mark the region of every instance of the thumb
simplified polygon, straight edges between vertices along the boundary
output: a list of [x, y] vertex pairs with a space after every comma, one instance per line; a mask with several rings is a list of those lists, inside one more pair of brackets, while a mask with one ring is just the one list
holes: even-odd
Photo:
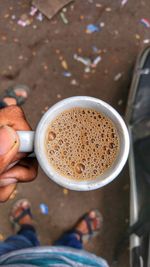
[[0, 173], [2, 173], [8, 166], [13, 160], [18, 151], [19, 147], [19, 139], [16, 132], [11, 127], [7, 126], [1, 126], [0, 129]]

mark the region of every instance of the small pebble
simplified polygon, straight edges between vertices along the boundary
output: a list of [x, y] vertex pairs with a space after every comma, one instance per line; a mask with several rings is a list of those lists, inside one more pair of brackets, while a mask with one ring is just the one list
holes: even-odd
[[4, 18], [9, 18], [10, 15], [8, 13], [4, 15]]
[[12, 70], [13, 68], [10, 64], [8, 67], [9, 70]]
[[17, 19], [16, 18], [16, 15], [12, 15], [11, 18], [13, 20]]
[[32, 51], [32, 55], [35, 56], [36, 56], [36, 51]]
[[123, 103], [123, 100], [121, 98], [118, 102], [118, 104], [120, 107]]
[[74, 79], [72, 79], [70, 83], [72, 85], [78, 85], [78, 82]]
[[85, 67], [84, 71], [85, 73], [89, 73], [91, 70], [89, 66], [88, 66], [86, 67]]
[[58, 49], [55, 50], [56, 54], [60, 54], [60, 50]]
[[119, 31], [117, 30], [115, 30], [114, 33], [115, 35], [119, 35]]
[[96, 3], [96, 7], [101, 8], [103, 6], [99, 3]]
[[44, 65], [43, 66], [44, 70], [48, 70], [48, 66], [46, 64]]
[[57, 94], [57, 98], [60, 99], [62, 97], [61, 94]]
[[70, 8], [72, 12], [74, 9], [74, 5], [71, 5]]
[[44, 110], [47, 111], [49, 108], [49, 106], [45, 106]]
[[64, 188], [63, 190], [63, 194], [66, 195], [68, 195], [69, 191], [69, 190]]
[[139, 34], [135, 34], [135, 38], [138, 40], [140, 40], [140, 38], [141, 38]]
[[82, 48], [78, 48], [77, 50], [80, 55], [82, 52]]
[[82, 15], [80, 15], [80, 20], [83, 20], [84, 18], [84, 16]]
[[63, 60], [63, 56], [59, 56], [59, 60], [62, 61]]
[[105, 23], [104, 22], [100, 22], [100, 27], [104, 27], [105, 25]]
[[113, 10], [109, 7], [108, 6], [105, 10], [105, 11], [110, 12]]
[[65, 206], [63, 202], [61, 202], [60, 205], [60, 207], [64, 207]]
[[24, 59], [23, 58], [23, 55], [21, 55], [17, 58], [20, 60]]
[[1, 38], [4, 42], [5, 40], [6, 42], [7, 38], [6, 36], [2, 36]]
[[67, 12], [67, 8], [65, 6], [62, 10], [63, 12]]
[[19, 41], [19, 39], [17, 38], [15, 38], [13, 39], [15, 43], [18, 43]]

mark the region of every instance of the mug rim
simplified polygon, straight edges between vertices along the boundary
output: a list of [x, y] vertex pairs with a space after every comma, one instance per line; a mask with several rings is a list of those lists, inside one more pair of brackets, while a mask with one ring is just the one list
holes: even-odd
[[[129, 134], [127, 128], [124, 121], [120, 115], [114, 108], [104, 101], [97, 98], [86, 96], [74, 96], [62, 100], [58, 102], [49, 108], [49, 109], [42, 117], [39, 123], [38, 124], [35, 134], [35, 139], [34, 143], [36, 156], [42, 169], [46, 173], [49, 178], [58, 184], [66, 188], [77, 191], [88, 191], [100, 188], [108, 184], [116, 178], [119, 174], [123, 168], [127, 160], [129, 152], [130, 141], [129, 140]], [[79, 183], [75, 183], [74, 179], [64, 178], [66, 177], [62, 176], [61, 175], [62, 179], [58, 179], [58, 173], [51, 170], [53, 169], [50, 165], [43, 147], [43, 138], [41, 138], [41, 132], [44, 132], [43, 129], [45, 130], [48, 124], [47, 122], [50, 113], [54, 112], [64, 105], [65, 107], [67, 103], [75, 102], [77, 101], [91, 101], [101, 105], [102, 106], [107, 110], [112, 113], [117, 120], [122, 129], [123, 136], [125, 145], [124, 144], [124, 149], [119, 163], [117, 169], [112, 172], [108, 177], [102, 180], [96, 181], [95, 180], [95, 179], [84, 181], [86, 180], [80, 181], [77, 182]]]

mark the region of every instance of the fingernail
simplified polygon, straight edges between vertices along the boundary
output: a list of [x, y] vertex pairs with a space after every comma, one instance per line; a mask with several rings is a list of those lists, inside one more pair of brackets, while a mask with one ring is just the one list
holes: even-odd
[[8, 185], [17, 183], [17, 179], [13, 178], [8, 178], [6, 179], [0, 179], [0, 187], [3, 187], [8, 186]]
[[11, 127], [7, 126], [4, 126], [0, 127], [0, 155], [3, 155], [9, 152], [10, 150], [14, 145], [17, 141], [17, 135], [16, 133]]

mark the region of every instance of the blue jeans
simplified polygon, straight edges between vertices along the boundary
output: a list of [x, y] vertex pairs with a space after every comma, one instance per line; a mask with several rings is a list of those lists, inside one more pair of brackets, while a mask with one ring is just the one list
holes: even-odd
[[[40, 243], [37, 237], [36, 231], [34, 227], [30, 225], [24, 224], [21, 228], [19, 232], [15, 235], [13, 235], [7, 238], [5, 241], [1, 242], [0, 243], [0, 256], [9, 252], [21, 249], [34, 247], [39, 246], [40, 246]], [[53, 244], [56, 246], [66, 246], [75, 248], [82, 249], [82, 244], [81, 240], [78, 240], [75, 232], [74, 231], [70, 231], [70, 232], [65, 233]]]

